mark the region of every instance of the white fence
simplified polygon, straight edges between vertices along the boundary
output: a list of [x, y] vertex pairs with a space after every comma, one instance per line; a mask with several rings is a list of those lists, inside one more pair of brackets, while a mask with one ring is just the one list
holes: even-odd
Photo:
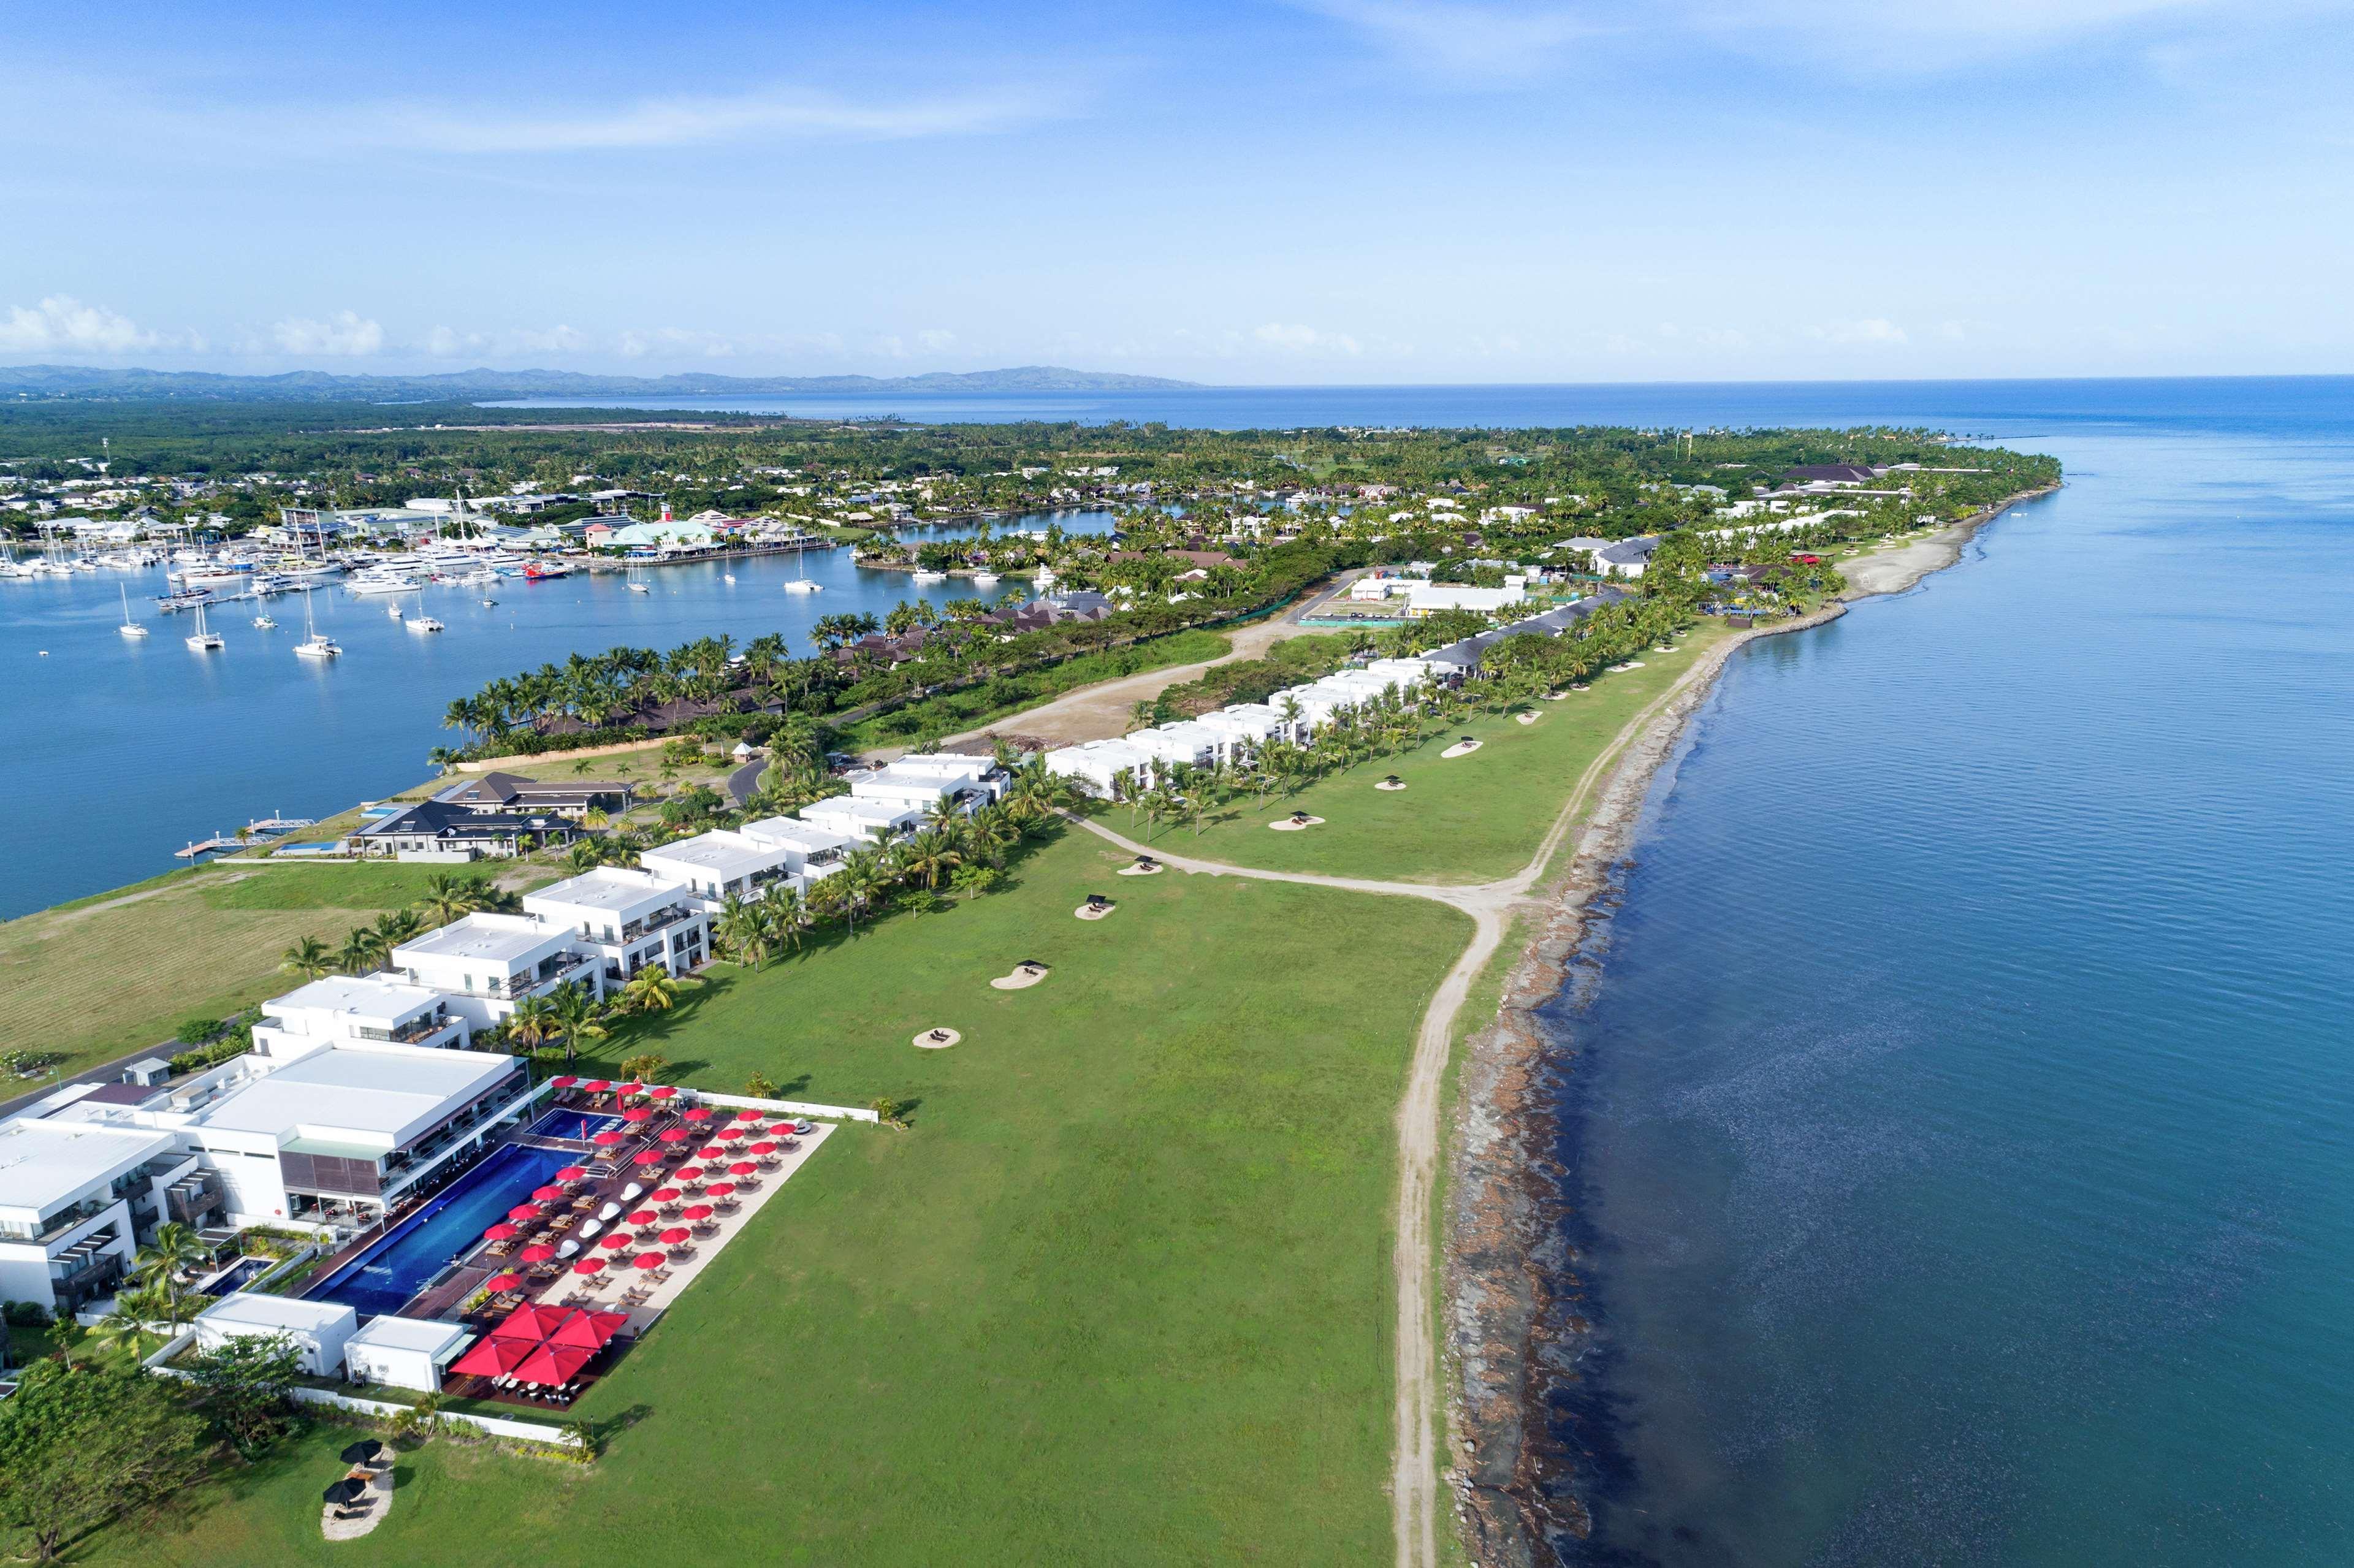
[[835, 1107], [814, 1103], [765, 1098], [723, 1094], [696, 1089], [692, 1091], [697, 1102], [705, 1105], [758, 1109], [763, 1111], [824, 1119], [875, 1123], [880, 1119], [873, 1109]]

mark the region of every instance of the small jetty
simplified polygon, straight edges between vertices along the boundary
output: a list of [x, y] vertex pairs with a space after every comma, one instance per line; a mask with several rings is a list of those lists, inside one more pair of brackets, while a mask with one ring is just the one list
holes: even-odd
[[315, 819], [274, 815], [249, 821], [241, 836], [217, 834], [205, 840], [192, 842], [181, 850], [173, 852], [175, 857], [193, 861], [213, 853], [227, 853], [249, 847], [257, 841], [276, 836], [315, 825]]

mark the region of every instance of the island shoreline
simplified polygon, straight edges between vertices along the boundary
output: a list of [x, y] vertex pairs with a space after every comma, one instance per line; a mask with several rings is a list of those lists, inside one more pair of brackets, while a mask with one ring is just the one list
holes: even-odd
[[1882, 568], [1857, 574], [1850, 589], [1811, 614], [1750, 630], [1713, 647], [1616, 763], [1564, 858], [1532, 894], [1540, 922], [1506, 977], [1497, 1016], [1467, 1035], [1451, 1125], [1446, 1129], [1447, 1199], [1441, 1238], [1440, 1342], [1447, 1404], [1445, 1442], [1458, 1531], [1471, 1560], [1484, 1568], [1533, 1568], [1587, 1537], [1592, 1521], [1582, 1487], [1608, 1460], [1593, 1447], [1574, 1446], [1559, 1431], [1558, 1410], [1582, 1381], [1581, 1362], [1596, 1345], [1569, 1232], [1576, 1217], [1554, 1153], [1556, 1086], [1576, 1058], [1547, 1037], [1536, 1014], [1594, 974], [1577, 961], [1615, 906], [1646, 808], [1689, 725], [1735, 652], [1755, 639], [1808, 630], [1842, 618], [1850, 601], [1902, 592], [1960, 560], [1977, 532], [2013, 506], [2052, 493], [2057, 484], [2021, 492], [1908, 546], [1857, 561]]

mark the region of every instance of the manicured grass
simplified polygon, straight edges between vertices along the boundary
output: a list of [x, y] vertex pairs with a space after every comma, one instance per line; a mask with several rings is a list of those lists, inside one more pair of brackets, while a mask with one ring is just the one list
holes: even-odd
[[[0, 924], [0, 1036], [15, 1045], [62, 1052], [69, 1057], [65, 1069], [162, 1041], [184, 1018], [225, 1015], [298, 984], [276, 966], [284, 948], [306, 935], [335, 945], [354, 927], [416, 899], [438, 867], [387, 864], [265, 864], [236, 860], [171, 874], [126, 891]], [[535, 885], [557, 874], [552, 868], [485, 863], [472, 870], [492, 874], [518, 874]], [[0, 1084], [0, 1099], [35, 1085]]]
[[[943, 733], [956, 733], [979, 727], [1044, 704], [1081, 687], [1146, 672], [1217, 659], [1230, 651], [1233, 641], [1225, 632], [1194, 629], [1154, 638], [1123, 648], [1079, 655], [1055, 665], [931, 698], [841, 728], [832, 743], [837, 749], [855, 752], [889, 745], [908, 746], [929, 725], [944, 726]], [[1022, 694], [1015, 701], [1001, 701], [996, 694], [1006, 687], [1018, 687]]]
[[[607, 1455], [589, 1471], [435, 1446], [402, 1460], [404, 1491], [380, 1531], [333, 1552], [335, 1563], [485, 1564], [637, 1559], [825, 1563], [1362, 1563], [1387, 1558], [1391, 1310], [1385, 1241], [1394, 1179], [1393, 1118], [1419, 1012], [1469, 933], [1465, 917], [1437, 904], [1231, 879], [1114, 876], [1120, 856], [1075, 830], [1018, 864], [1015, 886], [935, 916], [905, 916], [758, 972], [720, 969], [672, 1014], [600, 1044], [599, 1065], [651, 1047], [673, 1057], [684, 1080], [733, 1090], [756, 1068], [806, 1098], [857, 1105], [884, 1093], [917, 1102], [909, 1131], [845, 1128], [773, 1199], [582, 1409], [609, 1428]], [[94, 1542], [88, 1559], [158, 1565], [323, 1562], [316, 1501], [346, 1433], [327, 1431], [225, 1487], [193, 1490], [185, 1516]], [[1026, 957], [1053, 966], [1044, 984], [1010, 993], [986, 984]], [[964, 1033], [954, 1050], [918, 1052], [910, 1037], [938, 1023]], [[1088, 891], [1119, 901], [1108, 920], [1072, 918]]]
[[[1715, 622], [1704, 622], [1679, 640], [1676, 653], [1642, 652], [1643, 670], [1596, 676], [1588, 692], [1532, 704], [1539, 721], [1524, 726], [1509, 716], [1479, 716], [1449, 726], [1416, 749], [1363, 763], [1287, 797], [1271, 793], [1263, 804], [1246, 794], [1211, 816], [1199, 837], [1188, 826], [1164, 821], [1150, 842], [1169, 853], [1280, 870], [1433, 883], [1479, 882], [1508, 876], [1527, 864], [1581, 771], [1638, 710], [1660, 694], [1724, 632]], [[1122, 804], [1101, 808], [1101, 821], [1124, 835], [1143, 841], [1145, 825]], [[1265, 825], [1297, 810], [1325, 818], [1324, 824], [1296, 833], [1274, 832]], [[1467, 734], [1482, 740], [1481, 749], [1452, 760], [1440, 754]], [[1373, 787], [1391, 772], [1408, 782], [1406, 790], [1387, 793]]]

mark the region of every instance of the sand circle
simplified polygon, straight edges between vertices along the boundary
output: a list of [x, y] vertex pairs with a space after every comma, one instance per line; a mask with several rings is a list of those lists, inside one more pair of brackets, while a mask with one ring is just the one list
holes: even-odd
[[1002, 991], [1016, 991], [1033, 986], [1043, 980], [1049, 971], [1048, 967], [1032, 960], [1024, 960], [1006, 975], [991, 979], [989, 983], [991, 987]]
[[1084, 920], [1098, 920], [1107, 916], [1115, 911], [1118, 906], [1116, 903], [1107, 902], [1099, 905], [1085, 903], [1074, 911], [1076, 917]]
[[1515, 722], [1523, 726], [1532, 725], [1537, 721], [1541, 715], [1532, 712], [1514, 715]]
[[1271, 831], [1287, 832], [1299, 832], [1325, 822], [1323, 818], [1312, 816], [1285, 818], [1267, 824]]
[[960, 1033], [952, 1029], [937, 1028], [918, 1033], [910, 1043], [918, 1048], [931, 1050], [946, 1049], [960, 1044], [961, 1037]]
[[1119, 869], [1117, 874], [1124, 876], [1146, 876], [1162, 874], [1166, 867], [1157, 861], [1150, 863], [1131, 863]]
[[1624, 673], [1646, 667], [1643, 661], [1630, 660], [1611, 667], [1612, 673]]
[[1475, 739], [1468, 739], [1459, 742], [1445, 749], [1441, 754], [1442, 758], [1450, 759], [1466, 756], [1480, 748], [1482, 743]]
[[1653, 652], [1664, 654], [1676, 652], [1680, 648], [1676, 645], [1660, 645], [1654, 648]]
[[1373, 788], [1385, 791], [1398, 791], [1405, 789], [1408, 786], [1403, 779], [1385, 779], [1377, 782]]
[[1566, 694], [1559, 691], [1543, 694], [1543, 700], [1550, 702], [1557, 702], [1564, 699]]
[[1575, 693], [1585, 693], [1590, 691], [1590, 685], [1582, 683], [1572, 685], [1570, 690]]
[[340, 1520], [333, 1504], [322, 1506], [321, 1527], [323, 1538], [333, 1542], [358, 1539], [373, 1531], [390, 1510], [393, 1499], [394, 1478], [392, 1466], [387, 1462], [377, 1468], [355, 1469], [354, 1475], [366, 1475], [369, 1483], [364, 1511], [348, 1512]]

